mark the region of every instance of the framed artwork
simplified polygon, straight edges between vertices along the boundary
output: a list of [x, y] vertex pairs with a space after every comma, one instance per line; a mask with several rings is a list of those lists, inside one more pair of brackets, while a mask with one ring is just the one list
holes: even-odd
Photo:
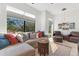
[[58, 24], [59, 29], [62, 29], [62, 24]]
[[71, 23], [69, 24], [70, 28], [71, 29], [75, 29], [75, 23]]
[[59, 29], [67, 30], [71, 29], [75, 29], [75, 23], [62, 23], [58, 24], [58, 26]]

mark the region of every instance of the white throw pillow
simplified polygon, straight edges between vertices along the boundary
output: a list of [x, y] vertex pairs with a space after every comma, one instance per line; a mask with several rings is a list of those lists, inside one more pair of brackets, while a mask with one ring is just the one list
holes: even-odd
[[23, 40], [23, 36], [19, 34], [17, 34], [16, 37], [20, 42], [25, 42]]

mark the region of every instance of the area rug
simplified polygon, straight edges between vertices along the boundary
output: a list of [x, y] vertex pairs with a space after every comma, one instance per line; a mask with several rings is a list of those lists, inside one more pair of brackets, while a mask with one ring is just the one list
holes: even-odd
[[51, 56], [70, 56], [71, 48], [72, 47], [63, 46], [65, 45], [59, 45], [58, 43], [58, 48], [55, 53], [51, 54]]

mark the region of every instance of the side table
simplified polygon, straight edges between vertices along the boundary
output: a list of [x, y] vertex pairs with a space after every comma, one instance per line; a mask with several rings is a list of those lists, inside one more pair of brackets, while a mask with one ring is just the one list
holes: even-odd
[[41, 55], [39, 56], [43, 55], [44, 55], [44, 56], [49, 54], [49, 44], [48, 40], [43, 40], [45, 39], [38, 41], [38, 53]]

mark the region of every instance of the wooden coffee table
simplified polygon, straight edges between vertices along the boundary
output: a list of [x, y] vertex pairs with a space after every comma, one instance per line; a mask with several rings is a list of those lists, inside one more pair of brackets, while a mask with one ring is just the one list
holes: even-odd
[[44, 55], [44, 56], [49, 54], [49, 41], [47, 40], [42, 39], [44, 40], [39, 40], [38, 43], [38, 53], [41, 55], [39, 56], [43, 55]]

